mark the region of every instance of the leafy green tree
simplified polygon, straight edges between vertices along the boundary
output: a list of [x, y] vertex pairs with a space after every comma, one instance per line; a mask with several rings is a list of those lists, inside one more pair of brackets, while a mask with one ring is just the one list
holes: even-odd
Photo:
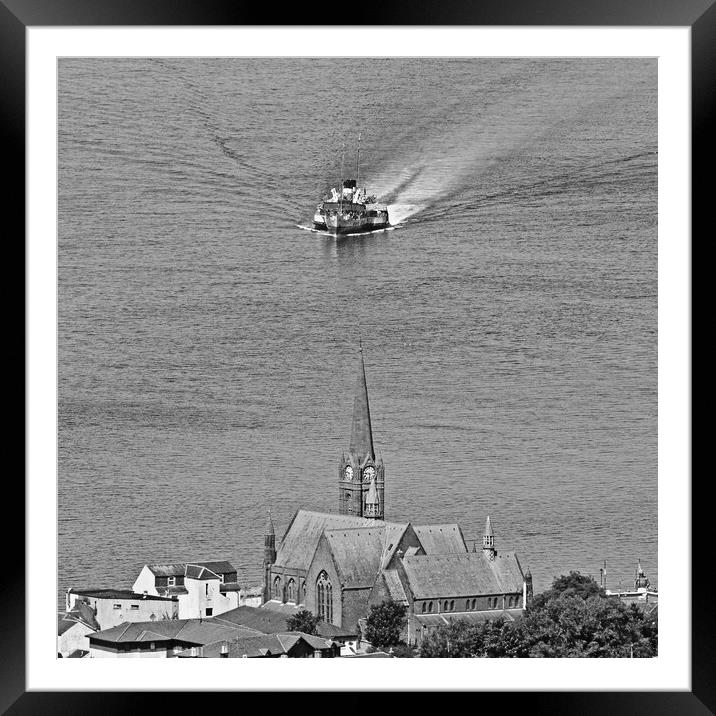
[[308, 634], [313, 635], [317, 634], [317, 626], [320, 619], [308, 610], [303, 609], [298, 612], [287, 619], [287, 629], [290, 631], [299, 631]]
[[407, 606], [390, 600], [385, 600], [379, 605], [372, 605], [366, 623], [365, 638], [376, 648], [380, 649], [395, 646], [401, 643], [401, 635], [405, 627]]

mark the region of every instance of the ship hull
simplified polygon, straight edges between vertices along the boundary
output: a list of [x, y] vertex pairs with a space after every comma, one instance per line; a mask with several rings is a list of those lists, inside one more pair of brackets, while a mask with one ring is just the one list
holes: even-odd
[[333, 214], [328, 214], [325, 218], [325, 227], [328, 232], [335, 235], [340, 235], [360, 233], [381, 230], [389, 227], [390, 225], [386, 218], [382, 216], [368, 217], [363, 216], [353, 217], [349, 217]]

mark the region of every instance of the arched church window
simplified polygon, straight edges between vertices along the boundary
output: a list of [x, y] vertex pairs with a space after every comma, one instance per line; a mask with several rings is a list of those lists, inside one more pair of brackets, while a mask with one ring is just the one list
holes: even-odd
[[281, 600], [282, 595], [281, 594], [281, 580], [280, 576], [276, 576], [273, 582], [272, 594], [272, 598], [279, 600]]
[[466, 600], [465, 605], [465, 609], [466, 611], [470, 609], [470, 600]]
[[299, 594], [299, 603], [305, 603], [306, 593], [306, 584], [305, 580], [302, 580], [301, 582]]
[[472, 609], [475, 610], [476, 606], [476, 599], [473, 599], [472, 602]]
[[433, 609], [433, 603], [431, 600], [428, 604], [428, 612], [432, 613]]
[[296, 602], [296, 585], [295, 581], [292, 577], [287, 584], [287, 602]]
[[319, 575], [316, 583], [318, 614], [319, 619], [332, 624], [333, 616], [332, 585], [326, 572], [322, 571]]
[[424, 601], [422, 604], [422, 613], [425, 613], [426, 611], [427, 604]]
[[443, 607], [443, 611], [448, 611], [449, 607], [449, 604], [447, 600], [445, 600], [444, 603]]
[[450, 611], [453, 611], [454, 609], [454, 600], [451, 600], [450, 603]]

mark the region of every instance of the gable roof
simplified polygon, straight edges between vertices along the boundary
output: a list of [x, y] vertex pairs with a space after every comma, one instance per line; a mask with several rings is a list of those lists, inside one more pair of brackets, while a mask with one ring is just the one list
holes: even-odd
[[283, 613], [269, 608], [253, 607], [247, 606], [241, 606], [236, 608], [222, 613], [212, 618], [215, 622], [238, 626], [243, 626], [262, 633], [273, 633], [282, 632], [287, 630], [287, 619], [290, 614]]
[[385, 526], [374, 525], [354, 528], [328, 529], [324, 530], [324, 534], [332, 554], [344, 587], [349, 588], [367, 588], [372, 587], [379, 573], [383, 551]]
[[383, 521], [354, 516], [310, 511], [299, 509], [294, 516], [279, 546], [275, 562], [275, 566], [286, 567], [306, 571], [310, 565], [321, 534], [326, 529], [333, 529], [363, 527], [386, 524]]
[[523, 583], [522, 572], [514, 553], [501, 553], [492, 561], [481, 551], [476, 553], [468, 552], [463, 553], [404, 556], [403, 565], [411, 591], [416, 599], [451, 597], [462, 597], [521, 592]]
[[77, 624], [79, 624], [94, 631], [99, 631], [99, 625], [96, 619], [93, 609], [87, 604], [78, 600], [71, 610], [63, 614], [58, 615], [58, 636], [60, 636]]
[[431, 525], [413, 525], [413, 528], [426, 554], [466, 553], [467, 549], [460, 527], [456, 524], [435, 524]]

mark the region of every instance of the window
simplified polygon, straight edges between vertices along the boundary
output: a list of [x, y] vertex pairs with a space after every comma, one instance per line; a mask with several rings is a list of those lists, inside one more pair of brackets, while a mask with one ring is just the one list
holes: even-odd
[[205, 611], [207, 613], [205, 614], [208, 618], [209, 617], [213, 615], [213, 608], [209, 607], [207, 607]]
[[422, 604], [422, 613], [425, 613], [426, 611], [427, 605], [424, 601]]
[[292, 577], [287, 584], [287, 601], [296, 603], [296, 585], [295, 581]]
[[117, 610], [122, 608], [122, 605], [120, 604], [113, 604], [113, 609]]
[[476, 608], [476, 599], [473, 599], [472, 602], [472, 609], [475, 610]]
[[466, 611], [470, 609], [470, 600], [466, 600], [465, 605], [465, 609]]
[[433, 609], [433, 603], [431, 600], [428, 604], [428, 612], [431, 613], [432, 613]]
[[176, 583], [176, 578], [173, 576], [171, 576], [167, 578], [167, 582], [168, 586], [174, 586]]
[[208, 596], [209, 594], [209, 586], [208, 581], [205, 585], [205, 595]]
[[318, 619], [332, 624], [333, 615], [332, 585], [326, 572], [322, 571], [319, 575], [316, 585], [317, 593]]
[[299, 597], [299, 603], [305, 603], [306, 591], [306, 585], [305, 580], [302, 580], [301, 583]]
[[449, 604], [447, 600], [445, 600], [444, 603], [443, 607], [443, 611], [448, 611], [449, 609]]
[[139, 605], [137, 604], [131, 604], [130, 607], [131, 610], [139, 610]]
[[454, 600], [451, 600], [450, 603], [450, 611], [453, 611], [454, 609], [454, 604], [455, 604]]
[[280, 576], [276, 576], [273, 582], [272, 594], [272, 598], [279, 600], [281, 599], [281, 580]]
[[155, 642], [150, 642], [150, 650], [154, 651], [156, 648]]

